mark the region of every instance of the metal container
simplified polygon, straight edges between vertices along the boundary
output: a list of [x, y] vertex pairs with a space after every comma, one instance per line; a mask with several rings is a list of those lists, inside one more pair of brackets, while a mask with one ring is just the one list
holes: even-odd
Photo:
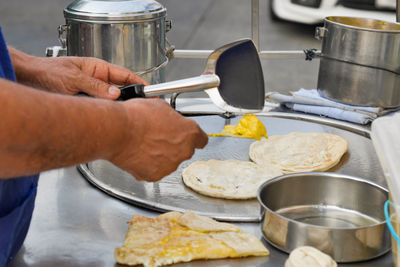
[[261, 185], [258, 191], [258, 199], [261, 205], [262, 217], [262, 232], [265, 239], [274, 246], [288, 253], [300, 246], [312, 246], [332, 256], [336, 262], [353, 262], [371, 259], [379, 256], [390, 250], [390, 236], [385, 221], [383, 206], [388, 197], [388, 191], [382, 187], [367, 180], [341, 174], [315, 172], [313, 173], [294, 173], [281, 176], [268, 181]]
[[63, 10], [66, 24], [59, 27], [59, 38], [62, 45], [66, 50], [68, 56], [83, 56], [96, 57], [127, 68], [137, 73], [152, 84], [165, 81], [162, 67], [168, 63], [169, 48], [166, 39], [166, 33], [171, 27], [170, 21], [166, 21], [166, 8], [156, 1], [150, 0], [75, 0]]
[[396, 7], [396, 21], [399, 22], [400, 22], [400, 0], [397, 0]]
[[324, 21], [324, 26], [316, 28], [316, 37], [322, 40], [321, 56], [317, 87], [321, 95], [332, 100], [354, 105], [367, 106], [374, 106], [386, 108], [400, 106], [400, 24], [365, 18], [341, 17], [327, 17]]

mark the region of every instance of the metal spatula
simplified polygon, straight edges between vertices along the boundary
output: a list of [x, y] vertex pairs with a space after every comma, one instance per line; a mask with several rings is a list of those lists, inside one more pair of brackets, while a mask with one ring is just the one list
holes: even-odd
[[202, 75], [195, 77], [163, 83], [146, 86], [139, 84], [130, 85], [121, 88], [122, 91], [119, 100], [125, 100], [136, 97], [145, 97], [162, 95], [172, 93], [204, 90], [209, 96], [213, 103], [223, 110], [230, 112], [256, 112], [263, 109], [265, 95], [263, 73], [257, 50], [251, 39], [243, 39], [223, 46], [213, 51], [208, 58], [205, 69]]

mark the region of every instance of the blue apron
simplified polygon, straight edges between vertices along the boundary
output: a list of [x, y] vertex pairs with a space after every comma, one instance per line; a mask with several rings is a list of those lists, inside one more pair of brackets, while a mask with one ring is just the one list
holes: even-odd
[[[0, 267], [7, 266], [15, 256], [21, 247], [27, 233], [32, 215], [36, 193], [37, 184], [39, 175], [32, 175], [23, 177], [8, 179], [0, 179]], [[0, 78], [5, 78], [14, 81], [16, 80], [15, 75], [0, 26]]]

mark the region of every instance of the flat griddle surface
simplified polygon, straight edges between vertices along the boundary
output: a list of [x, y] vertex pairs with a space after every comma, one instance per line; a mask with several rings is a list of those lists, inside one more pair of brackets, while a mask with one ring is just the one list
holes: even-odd
[[[156, 183], [151, 183], [138, 181], [129, 174], [110, 163], [102, 160], [91, 162], [77, 167], [88, 181], [106, 193], [132, 204], [159, 211], [183, 211], [188, 209], [220, 220], [238, 222], [260, 222], [260, 207], [256, 199], [252, 200], [225, 200], [204, 196], [193, 191], [183, 184], [181, 176], [182, 169], [194, 161], [214, 159], [222, 160], [233, 159], [249, 161], [248, 153], [250, 144], [256, 140], [252, 139], [226, 137], [209, 137], [209, 143], [205, 149], [196, 151], [192, 159], [183, 162], [176, 171]], [[364, 178], [385, 186], [384, 176], [367, 130], [360, 130], [356, 127], [352, 128], [340, 122], [330, 120], [328, 126], [325, 120], [316, 118], [309, 120], [309, 116], [285, 117], [284, 115], [276, 116], [269, 114], [257, 115], [266, 127], [268, 135], [274, 135], [287, 134], [294, 131], [303, 132], [323, 132], [335, 134], [343, 137], [349, 141], [349, 150], [342, 158], [338, 165], [329, 170], [329, 172], [337, 172]], [[227, 120], [218, 115], [194, 116], [193, 119], [208, 133], [215, 133], [220, 132]], [[236, 124], [241, 117], [239, 116], [231, 119], [230, 124]]]

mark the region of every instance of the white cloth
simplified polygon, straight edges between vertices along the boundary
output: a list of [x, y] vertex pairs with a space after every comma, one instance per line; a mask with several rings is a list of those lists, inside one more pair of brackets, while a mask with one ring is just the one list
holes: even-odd
[[286, 95], [274, 92], [268, 93], [266, 96], [266, 100], [282, 104], [291, 109], [297, 111], [314, 114], [321, 115], [328, 117], [360, 124], [368, 124], [379, 116], [393, 111], [397, 109], [385, 109], [378, 107], [368, 107], [348, 105], [329, 100], [320, 96], [316, 89], [307, 90], [302, 88], [298, 91], [290, 93], [293, 95]]

